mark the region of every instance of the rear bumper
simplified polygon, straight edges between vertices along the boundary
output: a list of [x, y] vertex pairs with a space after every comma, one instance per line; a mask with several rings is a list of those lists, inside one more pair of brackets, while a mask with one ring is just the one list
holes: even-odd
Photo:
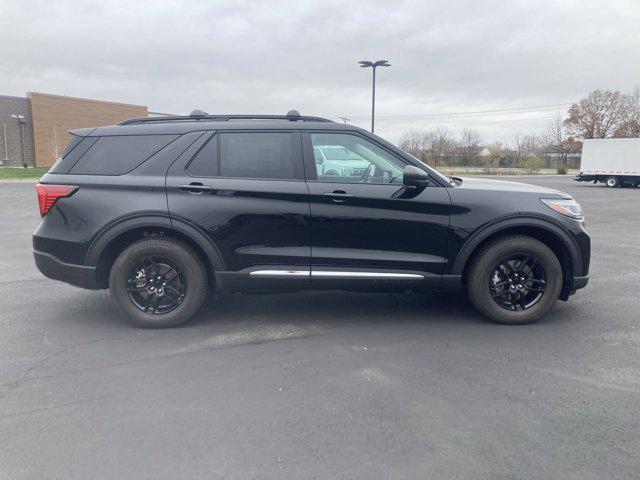
[[34, 257], [36, 266], [42, 274], [49, 278], [62, 281], [78, 287], [89, 289], [99, 289], [96, 279], [96, 267], [65, 263], [56, 257], [47, 253], [34, 250]]

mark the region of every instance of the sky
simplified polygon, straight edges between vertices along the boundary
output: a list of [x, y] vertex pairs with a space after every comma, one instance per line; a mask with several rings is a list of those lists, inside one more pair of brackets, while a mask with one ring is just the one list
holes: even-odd
[[357, 61], [387, 59], [393, 66], [377, 70], [376, 133], [397, 143], [405, 130], [444, 127], [456, 132], [464, 128], [477, 128], [486, 143], [496, 140], [508, 141], [516, 133], [542, 133], [556, 112], [565, 113], [569, 105], [595, 88], [627, 91], [640, 82], [640, 0], [494, 1], [319, 1], [164, 1], [0, 0], [0, 94], [20, 96], [32, 91], [147, 105], [151, 111], [186, 114], [197, 107], [211, 113], [259, 113], [282, 114], [294, 107], [303, 114], [332, 118], [349, 117], [349, 122], [369, 129], [371, 101], [371, 69], [359, 68]]

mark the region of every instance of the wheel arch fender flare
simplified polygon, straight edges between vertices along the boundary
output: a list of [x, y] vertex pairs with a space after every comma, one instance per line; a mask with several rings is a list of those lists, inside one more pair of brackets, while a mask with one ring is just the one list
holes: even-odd
[[170, 218], [169, 214], [154, 212], [134, 215], [119, 219], [103, 227], [94, 237], [85, 257], [85, 265], [97, 266], [100, 259], [108, 247], [115, 239], [128, 232], [135, 230], [147, 228], [155, 228], [177, 232], [190, 240], [203, 251], [214, 270], [226, 270], [225, 262], [218, 248], [205, 233], [184, 220], [174, 218]]
[[508, 233], [510, 229], [525, 228], [532, 228], [545, 231], [560, 240], [570, 254], [572, 265], [574, 271], [582, 271], [582, 259], [579, 252], [579, 248], [574, 239], [559, 225], [543, 217], [531, 216], [519, 216], [499, 220], [486, 226], [475, 232], [467, 240], [458, 253], [454, 262], [451, 273], [453, 275], [462, 275], [464, 272], [469, 260], [478, 247], [487, 239], [501, 232]]

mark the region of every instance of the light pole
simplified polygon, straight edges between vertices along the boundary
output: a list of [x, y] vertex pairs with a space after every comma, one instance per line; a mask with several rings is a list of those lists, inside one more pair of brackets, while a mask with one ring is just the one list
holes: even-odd
[[21, 156], [22, 160], [23, 168], [27, 168], [27, 164], [25, 158], [25, 151], [24, 130], [24, 126], [26, 122], [24, 115], [18, 114], [12, 114], [11, 117], [17, 119], [19, 123], [20, 129]]
[[372, 105], [371, 128], [371, 132], [374, 133], [375, 101], [375, 94], [376, 72], [376, 67], [388, 67], [392, 65], [386, 60], [379, 60], [377, 61], [360, 61], [358, 62], [362, 68], [367, 68], [371, 67], [373, 71], [372, 82]]

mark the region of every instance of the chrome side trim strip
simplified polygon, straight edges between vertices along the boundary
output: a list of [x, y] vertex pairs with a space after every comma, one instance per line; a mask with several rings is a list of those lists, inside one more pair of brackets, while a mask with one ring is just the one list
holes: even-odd
[[312, 277], [330, 277], [353, 278], [377, 278], [400, 279], [423, 279], [425, 276], [418, 274], [399, 273], [383, 272], [357, 272], [351, 271], [347, 272], [341, 271], [312, 271]]
[[310, 270], [258, 270], [250, 272], [250, 276], [310, 276]]
[[250, 272], [250, 276], [254, 277], [263, 276], [282, 276], [286, 277], [297, 276], [327, 277], [340, 278], [358, 278], [401, 279], [413, 279], [417, 280], [424, 279], [424, 275], [405, 273], [379, 272], [334, 271], [319, 271], [299, 270], [279, 270], [273, 269], [271, 270], [258, 270]]

